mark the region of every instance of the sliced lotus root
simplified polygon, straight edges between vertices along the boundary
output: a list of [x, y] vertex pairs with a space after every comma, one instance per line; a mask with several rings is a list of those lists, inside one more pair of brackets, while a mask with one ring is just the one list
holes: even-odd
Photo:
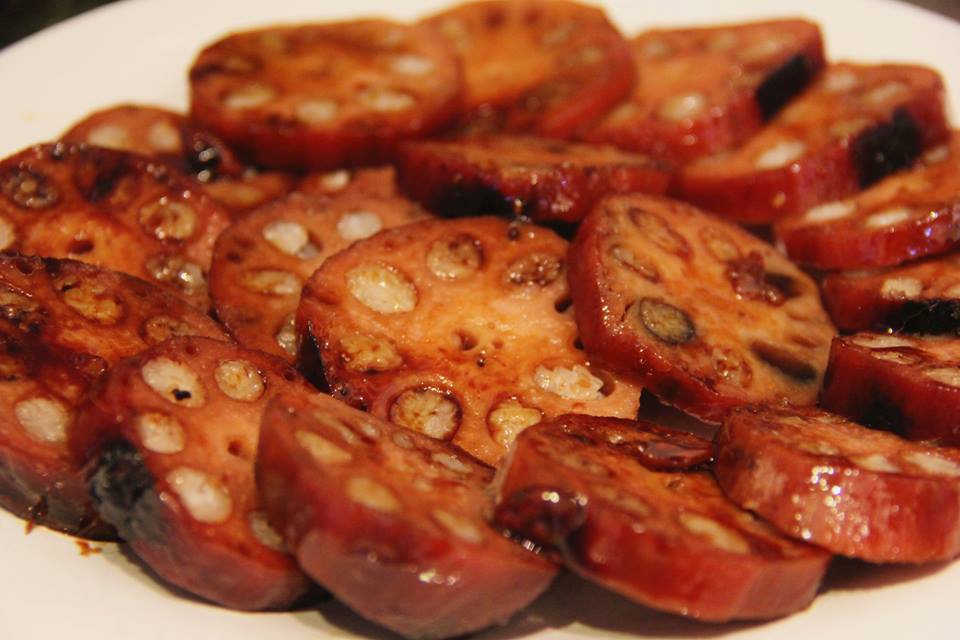
[[277, 398], [266, 410], [257, 458], [257, 480], [266, 510], [305, 571], [344, 603], [368, 619], [410, 638], [441, 638], [457, 636], [502, 623], [545, 590], [556, 572], [556, 566], [504, 537], [485, 521], [493, 506], [488, 491], [493, 472], [448, 445], [359, 412], [327, 396]]
[[759, 514], [783, 532], [840, 554], [873, 562], [921, 563], [947, 560], [960, 554], [960, 451], [910, 442], [889, 433], [872, 430], [816, 409], [767, 406], [742, 408], [729, 415], [716, 439], [717, 459], [714, 470], [723, 491], [736, 503]]
[[399, 139], [421, 136], [447, 124], [456, 114], [462, 83], [456, 57], [446, 39], [425, 27], [374, 19], [346, 22], [270, 28], [232, 34], [203, 49], [190, 70], [191, 116], [201, 125], [209, 128], [257, 164], [270, 167], [334, 169], [359, 163], [382, 162], [389, 158], [392, 146]]
[[683, 167], [678, 184], [683, 198], [718, 214], [744, 223], [759, 224], [805, 212], [815, 206], [851, 195], [894, 172], [909, 167], [923, 151], [943, 142], [949, 135], [943, 107], [944, 86], [937, 72], [923, 67], [900, 65], [865, 66], [840, 63], [831, 66], [804, 92], [774, 118], [769, 125], [735, 151], [704, 158]]
[[316, 370], [319, 357], [328, 384], [344, 399], [394, 423], [454, 444], [488, 464], [497, 464], [518, 431], [549, 416], [569, 412], [634, 417], [639, 403], [640, 388], [593, 366], [578, 347], [577, 329], [569, 303], [565, 258], [568, 244], [550, 230], [495, 218], [466, 218], [455, 220], [432, 220], [385, 231], [328, 259], [305, 286], [297, 318], [298, 331], [304, 342], [299, 363], [307, 370]]
[[87, 462], [90, 493], [101, 517], [112, 525], [144, 563], [170, 584], [226, 607], [249, 610], [286, 608], [304, 594], [309, 583], [286, 551], [281, 537], [269, 524], [254, 485], [254, 463], [262, 414], [269, 400], [280, 392], [309, 394], [310, 388], [288, 364], [270, 355], [205, 338], [175, 338], [115, 365], [79, 416], [68, 443], [76, 458]]
[[498, 506], [493, 520], [517, 536], [559, 551], [567, 566], [582, 576], [645, 605], [707, 621], [774, 618], [805, 608], [815, 596], [830, 556], [821, 550], [788, 539], [728, 501], [708, 472], [659, 472], [648, 468], [643, 452], [645, 423], [581, 416], [564, 416], [529, 429], [519, 436], [507, 466], [500, 470]]
[[260, 209], [235, 222], [218, 238], [210, 275], [210, 288], [217, 315], [242, 345], [282, 356], [292, 362], [297, 354], [297, 343], [294, 320], [303, 284], [326, 259], [356, 241], [373, 235], [382, 229], [402, 225], [429, 216], [414, 203], [398, 197], [393, 198], [348, 194], [331, 199], [323, 197], [293, 194]]
[[677, 165], [737, 146], [754, 133], [807, 85], [824, 64], [823, 43], [818, 25], [802, 20], [774, 21], [695, 28], [649, 30], [631, 40], [637, 76], [632, 96], [585, 133], [587, 139], [649, 154]]
[[634, 67], [629, 47], [601, 9], [571, 2], [524, 0], [496, 0], [461, 4], [424, 20], [451, 42], [462, 59], [465, 85], [462, 107], [466, 111], [458, 127], [464, 132], [528, 132], [551, 137], [569, 137], [580, 126], [603, 115], [629, 94], [634, 80]]
[[893, 431], [911, 440], [931, 440], [953, 446], [960, 446], [960, 349], [960, 339], [867, 333], [859, 333], [852, 336], [834, 339], [820, 405], [826, 409], [868, 426]]
[[782, 220], [774, 227], [777, 237], [790, 257], [798, 263], [824, 270], [869, 268], [895, 265], [924, 256], [939, 254], [956, 247], [960, 239], [960, 132], [955, 132], [947, 144], [933, 148], [910, 170], [890, 176], [855, 196], [818, 205], [801, 215]]
[[87, 495], [86, 484], [79, 467], [71, 462], [66, 445], [77, 411], [89, 390], [111, 364], [175, 335], [197, 335], [227, 339], [225, 333], [214, 321], [171, 293], [139, 279], [73, 261], [0, 255], [0, 460], [0, 505], [21, 517], [79, 536], [99, 538], [111, 535], [111, 528], [98, 519]]
[[912, 333], [960, 335], [960, 255], [955, 253], [892, 269], [830, 274], [821, 283], [824, 303], [837, 327], [846, 331], [890, 329]]
[[310, 195], [342, 196], [351, 193], [356, 193], [360, 195], [390, 197], [398, 195], [394, 166], [377, 167], [356, 169], [341, 169], [323, 172], [314, 172], [304, 176], [295, 189], [298, 192]]
[[229, 222], [226, 211], [203, 193], [196, 183], [167, 166], [130, 153], [80, 145], [59, 143], [32, 147], [0, 161], [0, 251], [61, 258], [71, 258], [147, 279], [177, 292], [197, 308], [208, 309], [210, 304], [206, 281], [214, 240]]
[[239, 162], [225, 143], [212, 134], [193, 125], [181, 114], [160, 108], [141, 105], [119, 105], [92, 113], [71, 127], [60, 139], [66, 142], [81, 143], [136, 153], [161, 160], [194, 177], [203, 184], [208, 195], [234, 213], [244, 212], [277, 198], [289, 191], [293, 182], [292, 176], [277, 172], [260, 172]]
[[647, 157], [619, 151], [612, 147], [568, 143], [540, 138], [515, 136], [472, 137], [461, 141], [420, 141], [408, 143], [401, 148], [398, 161], [399, 180], [405, 193], [441, 215], [480, 215], [493, 213], [526, 217], [536, 221], [578, 222], [588, 213], [597, 200], [608, 193], [644, 192], [662, 194], [667, 190], [670, 178], [665, 169]]
[[604, 199], [582, 223], [570, 252], [570, 284], [582, 339], [588, 355], [623, 375], [639, 380], [663, 401], [708, 421], [718, 421], [729, 407], [749, 401], [784, 400], [802, 404], [814, 404], [835, 331], [822, 308], [816, 284], [773, 248], [740, 228], [679, 202], [637, 194]]

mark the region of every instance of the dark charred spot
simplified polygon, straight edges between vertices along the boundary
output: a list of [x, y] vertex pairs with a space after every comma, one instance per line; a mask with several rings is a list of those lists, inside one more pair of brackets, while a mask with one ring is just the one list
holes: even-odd
[[554, 306], [555, 310], [559, 313], [564, 313], [572, 307], [573, 302], [571, 296], [565, 296], [555, 301]]
[[0, 176], [0, 190], [8, 199], [21, 208], [34, 209], [44, 209], [54, 206], [60, 199], [59, 191], [53, 183], [45, 174], [29, 168], [17, 166], [5, 170]]
[[805, 56], [801, 54], [797, 54], [767, 76], [757, 89], [755, 95], [756, 100], [764, 120], [768, 120], [772, 117], [796, 95], [809, 84], [812, 77], [811, 71]]
[[184, 160], [186, 164], [188, 172], [192, 173], [200, 182], [208, 182], [217, 178], [223, 160], [223, 156], [218, 143], [205, 132], [190, 132], [185, 136], [184, 145], [186, 152]]
[[172, 394], [175, 400], [180, 401], [189, 399], [193, 396], [189, 391], [178, 389], [173, 389]]
[[[312, 327], [312, 323], [308, 322], [305, 333], [299, 342], [297, 358], [297, 365], [299, 370], [308, 381], [320, 391], [329, 393], [331, 389], [325, 373], [321, 357], [321, 346]], [[338, 389], [345, 398], [349, 393], [345, 386]]]
[[940, 335], [945, 334], [960, 335], [960, 300], [940, 299], [930, 300], [912, 300], [906, 301], [895, 309], [889, 316], [887, 324], [897, 332]]
[[852, 145], [853, 157], [861, 188], [865, 188], [894, 172], [911, 166], [921, 152], [921, 131], [907, 109], [901, 107], [894, 111], [893, 117], [889, 122], [877, 124], [858, 135]]
[[743, 298], [761, 301], [776, 306], [780, 305], [794, 293], [795, 285], [793, 278], [782, 274], [771, 273], [766, 270], [763, 258], [758, 252], [751, 252], [747, 257], [729, 261], [725, 273], [737, 295]]
[[131, 175], [132, 170], [127, 154], [94, 148], [88, 148], [84, 154], [78, 160], [74, 169], [74, 182], [82, 197], [91, 203], [95, 204], [110, 198], [119, 188], [124, 179]]
[[566, 540], [583, 525], [586, 519], [588, 502], [585, 496], [557, 488], [533, 486], [523, 489], [506, 496], [496, 508], [493, 518], [494, 523], [508, 532], [511, 536], [529, 540], [536, 544], [553, 549], [561, 549], [566, 546]]
[[89, 480], [90, 495], [102, 518], [114, 526], [123, 540], [137, 540], [160, 541], [166, 539], [166, 521], [163, 515], [165, 508], [154, 490], [154, 479], [140, 453], [132, 444], [124, 440], [118, 440], [106, 445], [101, 451], [97, 465]]
[[496, 215], [508, 217], [516, 216], [516, 199], [503, 194], [495, 187], [477, 180], [468, 180], [458, 175], [451, 183], [439, 191], [426, 203], [428, 208], [446, 217], [465, 217], [483, 215]]
[[772, 344], [758, 341], [751, 344], [751, 350], [760, 360], [786, 375], [800, 382], [813, 382], [817, 376], [817, 371], [809, 363], [787, 350]]
[[857, 421], [870, 428], [893, 432], [902, 436], [909, 432], [909, 426], [903, 413], [887, 395], [875, 390], [861, 407], [861, 414], [855, 417]]

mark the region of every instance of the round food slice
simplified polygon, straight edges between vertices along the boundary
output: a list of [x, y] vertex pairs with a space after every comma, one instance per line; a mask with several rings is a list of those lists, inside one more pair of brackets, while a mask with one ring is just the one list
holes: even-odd
[[218, 317], [242, 345], [278, 355], [292, 362], [297, 354], [297, 342], [294, 321], [302, 285], [326, 259], [356, 241], [370, 236], [384, 229], [409, 223], [428, 216], [416, 204], [398, 197], [378, 197], [350, 193], [334, 198], [294, 194], [266, 206], [233, 223], [218, 239], [210, 272], [210, 290]]
[[601, 9], [572, 2], [525, 0], [496, 0], [462, 4], [427, 18], [424, 23], [434, 28], [454, 46], [462, 60], [465, 84], [462, 106], [466, 113], [458, 125], [463, 132], [523, 132], [561, 138], [570, 137], [578, 127], [603, 115], [630, 93], [634, 79], [634, 68], [629, 47]]
[[273, 356], [207, 338], [177, 338], [148, 349], [115, 365], [85, 407], [69, 437], [69, 447], [78, 460], [87, 461], [90, 494], [102, 518], [117, 528], [119, 535], [148, 566], [170, 584], [226, 607], [249, 610], [287, 608], [305, 593], [309, 583], [286, 552], [281, 536], [270, 527], [254, 485], [254, 468], [261, 418], [268, 401], [280, 392], [306, 394], [312, 391], [291, 366]]
[[400, 139], [421, 136], [447, 124], [456, 114], [461, 87], [460, 70], [453, 52], [446, 40], [428, 28], [372, 19], [347, 22], [268, 28], [229, 35], [202, 50], [190, 71], [191, 115], [198, 123], [219, 135], [254, 163], [269, 167], [332, 169], [355, 164], [387, 161], [394, 143]]
[[80, 143], [126, 151], [161, 160], [194, 177], [203, 184], [208, 195], [234, 213], [242, 213], [283, 195], [292, 187], [293, 177], [279, 172], [260, 172], [239, 162], [225, 143], [212, 134], [192, 124], [181, 114], [160, 108], [142, 105], [120, 105], [94, 112], [72, 126], [60, 139], [66, 142]]
[[948, 251], [960, 244], [960, 132], [954, 132], [949, 143], [929, 150], [911, 170], [890, 176], [866, 190], [852, 197], [819, 205], [799, 216], [783, 219], [775, 227], [776, 235], [790, 257], [798, 263], [823, 270], [858, 269], [897, 265], [918, 258]]
[[944, 142], [949, 134], [943, 106], [944, 85], [938, 73], [928, 68], [904, 65], [882, 65], [868, 66], [840, 63], [830, 66], [816, 81], [773, 119], [769, 125], [735, 151], [707, 157], [686, 165], [681, 171], [677, 189], [684, 199], [739, 222], [761, 224], [805, 212], [816, 206], [851, 195], [894, 172], [911, 166], [924, 150]]
[[960, 340], [955, 337], [913, 337], [902, 335], [860, 333], [856, 335], [834, 339], [821, 402], [824, 408], [864, 425], [893, 431], [911, 440], [932, 440], [949, 446], [960, 446], [960, 349]]
[[70, 260], [42, 259], [0, 254], [0, 478], [0, 505], [18, 516], [75, 535], [94, 538], [109, 537], [113, 529], [98, 518], [90, 502], [79, 464], [72, 463], [66, 445], [74, 426], [78, 409], [89, 391], [111, 364], [175, 335], [197, 335], [227, 339], [223, 330], [212, 320], [175, 295], [139, 279]]
[[892, 330], [923, 334], [949, 334], [960, 335], [960, 255], [955, 253], [892, 269], [830, 274], [821, 283], [824, 303], [837, 327], [845, 331], [872, 330]]
[[765, 518], [784, 533], [823, 547], [839, 554], [875, 562], [921, 563], [948, 560], [960, 554], [960, 451], [905, 441], [892, 434], [875, 431], [818, 409], [769, 406], [739, 408], [728, 416], [716, 438], [717, 458], [714, 470], [721, 488], [733, 501]]
[[494, 522], [520, 537], [559, 551], [568, 567], [590, 580], [648, 606], [706, 621], [774, 618], [806, 608], [815, 596], [830, 557], [822, 550], [790, 540], [727, 500], [710, 474], [702, 471], [670, 472], [651, 471], [642, 451], [650, 442], [646, 423], [585, 416], [562, 416], [524, 431], [518, 438], [508, 464], [500, 472]]
[[330, 388], [347, 401], [402, 426], [454, 444], [488, 464], [497, 464], [518, 431], [547, 417], [568, 412], [634, 417], [638, 408], [640, 388], [593, 366], [578, 347], [577, 328], [570, 305], [566, 274], [567, 243], [551, 231], [531, 225], [487, 217], [427, 221], [387, 230], [328, 259], [305, 286], [297, 317], [298, 333], [304, 342], [299, 363], [307, 370], [316, 370], [318, 357]]
[[401, 187], [407, 195], [422, 203], [429, 209], [443, 215], [478, 215], [492, 213], [526, 217], [536, 221], [579, 222], [590, 210], [597, 200], [608, 193], [643, 192], [661, 194], [666, 191], [670, 180], [669, 174], [657, 163], [644, 156], [622, 152], [611, 147], [569, 143], [526, 136], [482, 136], [456, 141], [418, 141], [405, 144], [399, 152], [398, 171]]
[[555, 565], [509, 540], [485, 521], [493, 505], [488, 492], [493, 472], [448, 445], [359, 412], [326, 395], [278, 397], [266, 410], [256, 463], [257, 479], [264, 505], [303, 569], [349, 607], [374, 622], [410, 638], [443, 638], [457, 636], [502, 623], [545, 591], [556, 572]]
[[210, 305], [206, 279], [215, 239], [228, 223], [228, 214], [195, 183], [168, 166], [134, 154], [83, 145], [58, 143], [31, 147], [0, 162], [0, 251], [78, 260], [140, 277], [177, 292], [196, 307], [207, 311]]
[[584, 138], [648, 154], [676, 165], [737, 146], [758, 130], [811, 81], [824, 64], [822, 36], [817, 25], [803, 20], [778, 20], [765, 22], [679, 29], [655, 29], [639, 34], [630, 42], [636, 66], [636, 81], [632, 95], [597, 124], [587, 129]]
[[302, 178], [295, 190], [300, 193], [311, 195], [341, 196], [354, 193], [371, 196], [390, 197], [398, 195], [398, 190], [396, 184], [396, 173], [393, 166], [387, 166], [356, 169], [340, 169], [331, 171], [310, 173]]
[[640, 381], [661, 400], [708, 421], [718, 421], [729, 407], [749, 401], [784, 400], [802, 404], [815, 403], [834, 330], [821, 306], [816, 284], [772, 247], [734, 225], [708, 215], [684, 203], [640, 194], [605, 198], [582, 223], [570, 252], [570, 284], [582, 340], [588, 355], [623, 375]]

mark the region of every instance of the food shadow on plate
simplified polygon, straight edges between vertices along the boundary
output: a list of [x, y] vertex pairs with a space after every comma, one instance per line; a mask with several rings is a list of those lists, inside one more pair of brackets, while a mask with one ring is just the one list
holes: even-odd
[[[126, 543], [98, 545], [102, 556], [112, 564], [118, 567], [122, 572], [155, 590], [165, 592], [175, 597], [197, 604], [220, 608], [225, 611], [229, 610], [171, 583], [155, 572], [153, 568], [146, 564]], [[328, 592], [315, 584], [298, 602], [292, 609], [293, 612], [312, 612], [321, 604], [332, 599]]]
[[474, 637], [484, 640], [507, 640], [550, 629], [558, 629], [573, 626], [582, 628], [578, 631], [572, 630], [576, 635], [597, 636], [612, 634], [621, 635], [696, 638], [712, 638], [762, 623], [706, 623], [651, 609], [596, 585], [569, 572], [560, 575], [551, 589], [526, 610], [517, 615], [509, 626], [489, 630]]
[[855, 591], [881, 588], [934, 575], [948, 567], [951, 563], [945, 562], [920, 565], [906, 564], [874, 564], [864, 561], [836, 556], [832, 561], [821, 588], [821, 593], [832, 591]]
[[[556, 581], [550, 590], [526, 609], [514, 616], [508, 625], [492, 628], [470, 637], [476, 640], [508, 640], [554, 629], [561, 629], [575, 625], [582, 628], [578, 634], [592, 636], [612, 634], [651, 635], [662, 637], [709, 638], [758, 624], [714, 624], [698, 622], [647, 608], [584, 580], [571, 573], [564, 573]], [[364, 620], [336, 601], [323, 604], [317, 612], [302, 612], [295, 614], [298, 622], [316, 629], [339, 635], [384, 640], [400, 637]]]

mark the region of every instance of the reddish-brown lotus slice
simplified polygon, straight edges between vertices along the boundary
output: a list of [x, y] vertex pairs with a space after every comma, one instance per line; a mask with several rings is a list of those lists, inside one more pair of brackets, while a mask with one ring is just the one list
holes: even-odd
[[818, 26], [802, 20], [775, 21], [710, 27], [646, 31], [632, 40], [637, 77], [632, 96], [596, 125], [587, 129], [585, 139], [613, 144], [622, 148], [650, 154], [673, 164], [681, 164], [702, 156], [716, 153], [737, 145], [753, 134], [794, 96], [803, 89], [824, 65], [823, 44]]
[[307, 167], [329, 169], [360, 163], [384, 162], [396, 140], [424, 135], [446, 124], [455, 115], [461, 87], [460, 71], [452, 49], [444, 38], [427, 28], [380, 20], [359, 21], [273, 28], [230, 35], [201, 51], [190, 72], [191, 115], [197, 122], [215, 132], [255, 163], [272, 167]]
[[99, 512], [148, 566], [169, 583], [222, 605], [240, 609], [278, 609], [288, 607], [306, 591], [307, 580], [285, 552], [281, 538], [268, 524], [254, 485], [254, 466], [261, 416], [269, 400], [280, 392], [309, 394], [310, 389], [285, 362], [274, 357], [223, 342], [201, 338], [180, 338], [163, 343], [116, 364], [80, 415], [70, 435], [70, 449], [79, 459], [88, 461], [91, 495]]
[[396, 175], [393, 166], [384, 166], [352, 170], [342, 169], [326, 172], [316, 172], [306, 175], [296, 186], [295, 191], [305, 194], [314, 195], [341, 196], [350, 193], [356, 193], [362, 195], [389, 197], [397, 195]]
[[897, 268], [873, 271], [830, 274], [822, 282], [822, 292], [825, 306], [839, 329], [846, 331], [890, 329], [912, 333], [960, 335], [960, 256], [952, 254]]
[[70, 461], [66, 445], [76, 412], [91, 387], [112, 363], [177, 334], [227, 338], [217, 324], [173, 294], [141, 280], [74, 261], [0, 255], [0, 505], [22, 517], [78, 536], [103, 537], [112, 529], [98, 519], [87, 495], [86, 483], [78, 467]]
[[645, 423], [580, 416], [562, 416], [550, 422], [532, 427], [519, 436], [508, 465], [500, 471], [499, 501], [494, 521], [521, 537], [560, 551], [567, 565], [581, 575], [645, 605], [708, 621], [773, 618], [805, 608], [815, 595], [829, 559], [827, 552], [781, 537], [774, 530], [728, 501], [708, 472], [653, 472], [640, 452], [649, 442]]
[[303, 284], [326, 259], [357, 240], [373, 235], [382, 229], [406, 224], [428, 215], [416, 205], [405, 199], [348, 194], [333, 199], [293, 194], [260, 209], [235, 222], [218, 238], [210, 274], [210, 290], [218, 317], [242, 345], [282, 356], [292, 362], [298, 352], [294, 320]]
[[405, 144], [399, 153], [398, 170], [400, 184], [405, 193], [441, 215], [477, 215], [495, 213], [528, 217], [536, 221], [577, 222], [585, 216], [599, 198], [609, 193], [643, 192], [660, 194], [666, 191], [670, 178], [661, 166], [647, 157], [623, 152], [611, 147], [569, 143], [533, 137], [496, 136], [470, 138], [460, 141], [418, 141]]
[[161, 160], [204, 183], [204, 189], [209, 195], [233, 212], [244, 212], [289, 192], [293, 177], [277, 172], [262, 173], [240, 163], [220, 139], [190, 123], [183, 115], [161, 108], [138, 105], [121, 105], [94, 112], [73, 126], [60, 139], [66, 142], [82, 143], [136, 153]]
[[726, 419], [717, 438], [717, 460], [714, 470], [722, 489], [732, 500], [764, 517], [781, 531], [840, 554], [875, 562], [930, 562], [950, 559], [960, 553], [960, 451], [909, 442], [891, 434], [872, 430], [816, 409], [766, 406], [739, 408]]
[[821, 204], [800, 215], [780, 221], [775, 228], [776, 234], [790, 257], [799, 263], [824, 270], [869, 268], [895, 265], [920, 257], [942, 253], [956, 246], [960, 240], [960, 133], [954, 133], [948, 144], [930, 149], [912, 170], [890, 176], [854, 197]]
[[812, 404], [816, 398], [834, 330], [822, 308], [816, 285], [775, 249], [732, 224], [710, 216], [686, 204], [650, 195], [611, 196], [600, 203], [581, 225], [570, 252], [570, 284], [581, 335], [587, 354], [622, 374], [639, 380], [662, 400], [708, 421], [718, 421], [730, 406], [750, 401], [785, 399], [797, 403]]
[[177, 292], [199, 309], [210, 308], [206, 279], [215, 238], [228, 225], [228, 213], [204, 194], [196, 183], [167, 166], [130, 153], [79, 145], [61, 143], [31, 147], [0, 162], [0, 250], [34, 255], [75, 259], [147, 279]]
[[683, 167], [678, 188], [685, 199], [737, 221], [758, 224], [805, 212], [820, 204], [848, 196], [913, 163], [923, 150], [942, 142], [949, 136], [944, 114], [942, 81], [935, 71], [921, 67], [901, 65], [862, 66], [842, 63], [829, 67], [814, 84], [775, 117], [772, 123], [734, 152], [705, 158]]
[[856, 335], [834, 339], [821, 402], [824, 408], [867, 426], [891, 430], [910, 439], [934, 441], [960, 447], [960, 342], [957, 338], [919, 337], [883, 334], [860, 333]]
[[398, 424], [454, 444], [488, 464], [497, 464], [518, 431], [546, 417], [569, 412], [635, 417], [641, 389], [593, 367], [577, 345], [577, 329], [569, 303], [566, 269], [567, 243], [548, 229], [494, 218], [465, 218], [456, 220], [432, 220], [381, 232], [328, 259], [305, 286], [297, 318], [298, 333], [302, 336], [301, 363], [307, 370], [316, 369], [318, 356], [332, 390], [351, 403]]
[[460, 123], [461, 130], [487, 132], [509, 131], [534, 133], [551, 137], [568, 137], [581, 125], [602, 116], [630, 93], [634, 80], [634, 68], [629, 46], [600, 9], [571, 2], [524, 0], [495, 0], [462, 4], [424, 20], [451, 42], [462, 58], [465, 77], [463, 107], [466, 112]]
[[410, 638], [442, 638], [463, 635], [506, 620], [545, 590], [556, 572], [555, 566], [509, 540], [485, 522], [492, 507], [488, 489], [493, 472], [448, 445], [364, 414], [324, 395], [305, 397], [282, 397], [271, 403], [265, 414], [256, 465], [257, 479], [265, 507], [305, 572], [362, 616]]

